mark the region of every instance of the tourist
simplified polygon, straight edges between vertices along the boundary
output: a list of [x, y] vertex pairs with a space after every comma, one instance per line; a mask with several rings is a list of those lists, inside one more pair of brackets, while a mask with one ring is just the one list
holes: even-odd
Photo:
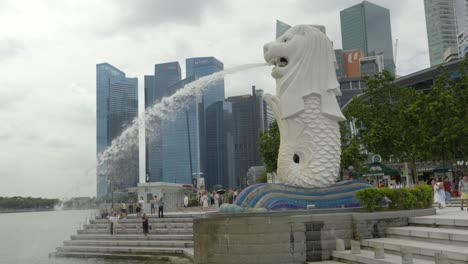
[[113, 215], [109, 217], [110, 223], [110, 234], [113, 235], [114, 233], [117, 234], [116, 231], [117, 226], [119, 218], [116, 213], [113, 213]]
[[140, 203], [137, 203], [136, 208], [137, 219], [138, 218], [140, 218], [141, 214], [141, 208]]
[[157, 204], [158, 204], [158, 218], [164, 218], [164, 201], [163, 197], [164, 199], [163, 195], [159, 200]]
[[214, 198], [215, 202], [215, 206], [218, 207], [219, 207], [219, 194], [217, 193], [215, 193]]
[[188, 194], [185, 194], [183, 203], [185, 208], [187, 208], [188, 207], [189, 199], [187, 195]]
[[206, 210], [208, 207], [208, 197], [206, 192], [205, 192], [202, 197], [201, 199], [203, 208], [203, 210]]
[[155, 194], [154, 199], [151, 200], [150, 205], [151, 203], [150, 214], [153, 214], [155, 211], [155, 206], [157, 205], [155, 205], [157, 201], [157, 197]]
[[447, 205], [450, 205], [451, 203], [451, 196], [452, 186], [451, 184], [448, 176], [446, 176], [444, 180], [443, 184], [445, 195], [445, 201]]
[[131, 199], [129, 199], [128, 202], [128, 210], [129, 208], [128, 214], [133, 214], [133, 203]]
[[436, 178], [433, 185], [434, 193], [434, 203], [438, 204], [439, 209], [441, 209], [445, 207], [446, 206], [445, 201], [445, 194], [443, 184], [442, 184], [440, 179], [438, 178]]
[[466, 202], [468, 206], [468, 175], [464, 175], [462, 180], [459, 182], [458, 187], [459, 188], [458, 190], [460, 194], [461, 200], [461, 210], [463, 211], [464, 202]]
[[379, 182], [378, 188], [384, 188], [385, 186], [385, 185], [381, 179]]
[[208, 192], [207, 194], [208, 202], [209, 205], [213, 205], [212, 197], [211, 193]]
[[142, 223], [144, 237], [145, 235], [146, 237], [149, 232], [149, 224], [148, 220], [149, 220], [147, 215], [145, 214], [147, 213], [143, 213], [142, 220], [143, 220]]
[[126, 203], [122, 203], [121, 214], [122, 214], [124, 218], [126, 218], [127, 212], [127, 210]]
[[234, 203], [238, 195], [238, 193], [237, 188], [234, 192], [233, 197], [233, 201]]

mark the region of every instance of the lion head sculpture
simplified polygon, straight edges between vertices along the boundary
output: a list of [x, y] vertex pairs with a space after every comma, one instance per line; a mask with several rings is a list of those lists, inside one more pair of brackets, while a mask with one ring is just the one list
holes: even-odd
[[321, 105], [322, 113], [327, 115], [340, 121], [345, 119], [337, 103], [336, 96], [341, 94], [337, 80], [335, 70], [336, 59], [334, 53], [331, 43], [327, 36], [313, 26], [303, 25], [299, 25], [289, 29], [281, 36], [276, 41], [265, 44], [264, 49], [264, 57], [267, 63], [275, 65], [272, 71], [272, 76], [276, 79], [277, 85], [276, 95], [280, 100], [279, 109], [281, 113], [281, 117], [276, 118], [286, 118], [295, 114], [304, 109], [303, 97], [314, 93], [321, 96]]

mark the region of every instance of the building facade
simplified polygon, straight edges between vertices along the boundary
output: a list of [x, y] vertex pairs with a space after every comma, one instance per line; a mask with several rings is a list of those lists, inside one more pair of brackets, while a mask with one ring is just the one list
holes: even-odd
[[383, 55], [385, 68], [394, 75], [395, 67], [393, 55], [392, 38], [390, 16], [390, 11], [386, 8], [374, 4], [364, 0], [363, 2], [345, 9], [340, 12], [340, 17], [342, 40], [343, 51], [358, 49], [361, 50], [363, 57], [379, 55]]
[[454, 0], [424, 0], [424, 4], [426, 21], [426, 25], [429, 49], [430, 63], [431, 66], [439, 65], [444, 62], [444, 53], [449, 47], [458, 47], [457, 38], [457, 25], [454, 7]]
[[[154, 76], [145, 76], [145, 108], [151, 107], [156, 103], [162, 100], [162, 98], [171, 95], [170, 87], [181, 81], [181, 69], [178, 62], [167, 62], [169, 63], [156, 64], [154, 67]], [[149, 124], [147, 124], [146, 131], [146, 172], [147, 180], [153, 182], [163, 181], [163, 152], [162, 148], [163, 144], [163, 125], [160, 120], [154, 120]]]
[[[245, 186], [247, 173], [250, 167], [255, 166], [262, 166], [263, 164], [262, 160], [259, 154], [257, 143], [259, 135], [259, 132], [265, 130], [268, 123], [272, 121], [272, 113], [264, 113], [269, 110], [267, 109], [263, 99], [263, 90], [256, 90], [253, 85], [251, 95], [245, 95], [229, 97], [225, 101], [232, 103], [232, 114], [233, 122], [232, 122], [234, 150], [234, 158], [235, 162], [234, 173], [234, 187], [241, 187]], [[264, 120], [266, 116], [269, 120]]]
[[127, 78], [124, 72], [107, 63], [96, 64], [96, 103], [97, 151], [98, 164], [97, 173], [97, 197], [103, 197], [109, 195], [110, 190], [116, 188], [123, 189], [136, 186], [138, 182], [139, 177], [138, 146], [133, 146], [120, 157], [118, 162], [124, 166], [126, 171], [120, 171], [118, 176], [114, 173], [110, 176], [111, 167], [115, 165], [110, 163], [100, 163], [99, 157], [113, 141], [116, 138], [127, 128], [132, 125], [133, 120], [138, 116], [138, 82], [137, 78]]

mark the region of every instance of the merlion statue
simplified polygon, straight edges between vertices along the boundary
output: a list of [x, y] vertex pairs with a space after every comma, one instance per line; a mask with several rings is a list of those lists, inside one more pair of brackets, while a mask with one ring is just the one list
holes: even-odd
[[326, 187], [335, 183], [339, 173], [341, 148], [339, 127], [338, 122], [345, 120], [337, 101], [336, 96], [341, 94], [335, 71], [335, 55], [330, 41], [326, 35], [314, 27], [305, 25], [299, 25], [289, 29], [274, 42], [267, 43], [264, 47], [264, 57], [266, 62], [275, 66], [272, 71], [272, 75], [276, 80], [276, 95], [265, 94], [265, 100], [275, 114], [280, 130], [280, 144], [277, 175], [280, 183], [308, 188], [313, 187]]

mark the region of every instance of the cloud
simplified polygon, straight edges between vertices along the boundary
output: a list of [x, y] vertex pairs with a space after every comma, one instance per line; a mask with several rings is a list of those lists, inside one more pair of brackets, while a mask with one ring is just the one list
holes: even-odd
[[4, 39], [0, 39], [0, 62], [1, 62], [10, 58], [12, 58], [24, 52], [25, 49], [24, 42], [20, 40], [10, 38], [6, 38]]
[[120, 7], [121, 13], [126, 15], [122, 16], [121, 24], [126, 27], [132, 28], [141, 26], [146, 27], [154, 27], [161, 24], [172, 23], [183, 24], [195, 26], [200, 25], [204, 19], [206, 14], [209, 10], [218, 10], [224, 6], [222, 2], [217, 0], [193, 0], [189, 1], [183, 0], [173, 0], [169, 1], [163, 0], [142, 0], [138, 1], [122, 0], [116, 0], [115, 3]]

